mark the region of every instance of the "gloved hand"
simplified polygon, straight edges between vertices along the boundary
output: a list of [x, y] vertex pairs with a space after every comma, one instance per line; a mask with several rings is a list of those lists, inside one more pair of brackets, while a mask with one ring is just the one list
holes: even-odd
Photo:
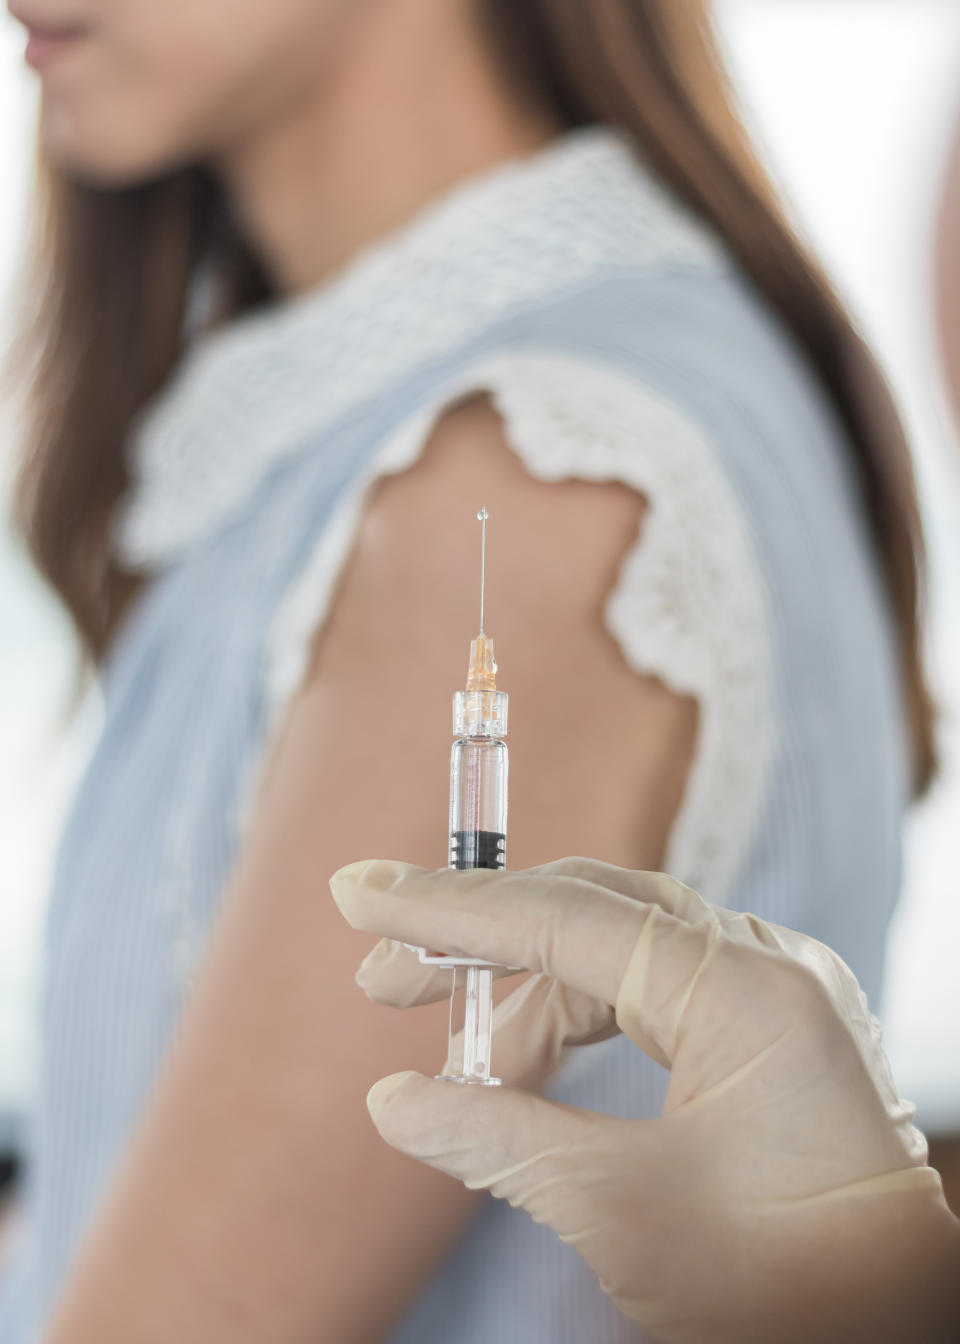
[[404, 1072], [378, 1082], [367, 1097], [371, 1114], [384, 1139], [404, 1152], [526, 1210], [575, 1246], [622, 1311], [662, 1340], [723, 1343], [950, 1340], [954, 1285], [960, 1281], [959, 1236], [908, 1105], [898, 1098], [864, 995], [846, 964], [822, 944], [754, 917], [715, 908], [668, 876], [625, 870], [587, 859], [568, 859], [525, 871], [433, 872], [384, 860], [348, 865], [330, 880], [334, 898], [353, 927], [388, 935], [364, 961], [356, 978], [372, 999], [401, 1007], [442, 997], [449, 991], [449, 971], [422, 966], [404, 942], [535, 971], [495, 1012], [494, 1064], [506, 1080], [530, 1081], [558, 1062], [564, 1047], [621, 1031], [672, 1072], [662, 1117], [631, 1122], [566, 1107], [519, 1090], [460, 1087]]

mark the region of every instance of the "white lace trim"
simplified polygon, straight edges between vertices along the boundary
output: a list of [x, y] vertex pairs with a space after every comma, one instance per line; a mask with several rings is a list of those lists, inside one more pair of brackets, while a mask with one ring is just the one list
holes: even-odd
[[737, 871], [756, 820], [772, 742], [771, 637], [761, 573], [740, 505], [703, 430], [676, 406], [624, 374], [579, 358], [525, 352], [487, 358], [467, 369], [395, 433], [343, 497], [304, 570], [277, 612], [268, 640], [267, 691], [271, 737], [307, 669], [312, 641], [325, 616], [339, 575], [355, 537], [369, 489], [378, 477], [404, 470], [418, 458], [431, 429], [446, 407], [470, 391], [488, 391], [503, 420], [507, 438], [529, 472], [542, 480], [577, 478], [623, 481], [642, 493], [648, 506], [640, 539], [627, 557], [605, 609], [606, 625], [634, 670], [655, 675], [677, 693], [695, 696], [701, 709], [698, 744], [682, 807], [671, 833], [666, 867], [712, 900], [721, 902]]
[[347, 412], [384, 393], [405, 374], [528, 305], [572, 291], [593, 279], [654, 267], [717, 265], [723, 253], [719, 242], [641, 164], [628, 144], [610, 127], [592, 127], [567, 134], [533, 156], [501, 166], [458, 187], [407, 226], [367, 250], [322, 290], [237, 322], [198, 341], [178, 375], [140, 421], [130, 445], [131, 487], [114, 520], [114, 548], [122, 564], [146, 570], [166, 561], [223, 523], [249, 496], [272, 465], [311, 442]]

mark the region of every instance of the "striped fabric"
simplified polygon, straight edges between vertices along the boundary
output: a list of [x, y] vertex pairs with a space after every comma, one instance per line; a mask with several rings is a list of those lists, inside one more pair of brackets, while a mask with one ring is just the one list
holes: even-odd
[[[65, 832], [50, 910], [42, 1080], [28, 1180], [28, 1234], [0, 1295], [0, 1341], [33, 1344], [133, 1128], [176, 1025], [194, 960], [202, 950], [242, 837], [245, 800], [263, 754], [270, 715], [266, 679], [279, 614], [318, 550], [340, 503], [389, 438], [475, 362], [529, 354], [611, 370], [637, 392], [671, 405], [698, 429], [740, 510], [765, 598], [772, 687], [771, 743], [759, 801], [732, 881], [703, 879], [704, 894], [828, 941], [851, 964], [874, 1002], [879, 992], [885, 933], [900, 881], [899, 824], [905, 796], [905, 766], [892, 637], [837, 426], [800, 357], [742, 279], [719, 257], [658, 256], [647, 264], [619, 262], [616, 276], [598, 269], [514, 303], [508, 297], [444, 350], [418, 353], [378, 391], [313, 427], [271, 459], [226, 511], [214, 510], [156, 564], [157, 575], [113, 651], [105, 676], [106, 723]], [[482, 1210], [392, 1339], [392, 1344], [507, 1344], [610, 1344], [642, 1337], [612, 1309], [573, 1251], [516, 1211], [492, 1201]], [[629, 1044], [616, 1040], [576, 1053], [555, 1082], [552, 1094], [575, 1104], [637, 1117], [657, 1113], [666, 1075]], [[528, 229], [517, 253], [543, 245], [538, 229]], [[625, 160], [620, 171], [644, 184], [643, 170]], [[268, 332], [258, 331], [262, 359], [272, 358]]]

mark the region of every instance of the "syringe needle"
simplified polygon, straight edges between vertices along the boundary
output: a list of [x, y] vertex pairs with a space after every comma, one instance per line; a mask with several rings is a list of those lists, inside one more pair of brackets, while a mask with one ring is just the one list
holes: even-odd
[[486, 539], [486, 522], [489, 515], [485, 506], [477, 514], [477, 519], [481, 521], [482, 525], [481, 554], [480, 612], [480, 623], [479, 632], [482, 636], [485, 632], [484, 622], [485, 610], [485, 561]]

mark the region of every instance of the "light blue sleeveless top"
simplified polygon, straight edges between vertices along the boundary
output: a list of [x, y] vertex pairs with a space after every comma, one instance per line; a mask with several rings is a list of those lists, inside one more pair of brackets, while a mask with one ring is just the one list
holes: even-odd
[[[49, 918], [42, 1071], [26, 1194], [26, 1236], [0, 1294], [0, 1341], [33, 1343], [128, 1140], [165, 1052], [242, 838], [244, 822], [268, 739], [298, 682], [373, 476], [411, 463], [438, 413], [465, 390], [487, 388], [501, 412], [509, 441], [537, 476], [626, 480], [648, 500], [642, 534], [608, 602], [606, 621], [629, 663], [700, 700], [698, 755], [670, 844], [669, 867], [712, 899], [806, 931], [839, 950], [877, 1001], [886, 928], [898, 890], [906, 769], [894, 644], [840, 430], [804, 361], [705, 228], [664, 192], [612, 131], [593, 127], [463, 185], [401, 232], [375, 246], [321, 291], [197, 341], [185, 368], [138, 428], [131, 445], [132, 486], [116, 526], [119, 554], [153, 578], [113, 649], [104, 677], [105, 725], [63, 836]], [[477, 1216], [392, 1338], [392, 1344], [582, 1344], [641, 1339], [607, 1302], [573, 1250], [518, 1212], [491, 1200]], [[552, 1094], [577, 1105], [638, 1117], [658, 1112], [666, 1075], [622, 1038], [575, 1053], [553, 1083]]]

